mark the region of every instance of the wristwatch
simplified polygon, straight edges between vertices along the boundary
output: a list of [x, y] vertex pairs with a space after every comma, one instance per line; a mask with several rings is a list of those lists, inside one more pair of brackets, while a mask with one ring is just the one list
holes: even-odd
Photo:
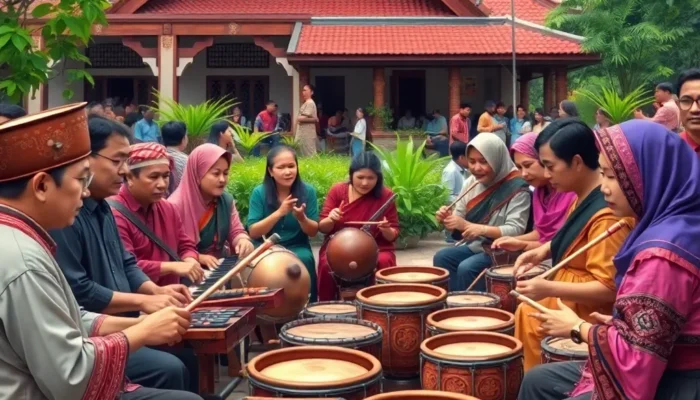
[[586, 321], [582, 319], [574, 326], [570, 332], [570, 337], [572, 341], [576, 344], [581, 344], [583, 341], [580, 330], [583, 323], [587, 322]]

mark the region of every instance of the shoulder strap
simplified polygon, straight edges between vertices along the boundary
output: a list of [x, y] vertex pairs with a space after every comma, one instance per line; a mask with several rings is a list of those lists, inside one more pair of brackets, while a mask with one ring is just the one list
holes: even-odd
[[182, 260], [178, 255], [159, 238], [135, 215], [122, 204], [112, 199], [108, 199], [107, 202], [110, 206], [118, 211], [142, 232], [154, 243], [168, 254], [172, 261], [182, 262]]

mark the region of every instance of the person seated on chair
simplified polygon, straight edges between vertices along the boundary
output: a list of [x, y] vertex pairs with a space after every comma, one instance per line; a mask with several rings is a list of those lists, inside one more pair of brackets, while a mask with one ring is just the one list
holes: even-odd
[[256, 157], [260, 155], [260, 149], [261, 143], [266, 143], [271, 148], [279, 144], [280, 140], [280, 137], [278, 129], [278, 122], [277, 105], [274, 101], [270, 100], [266, 103], [266, 108], [259, 113], [256, 118], [254, 124], [254, 132], [258, 132], [271, 134], [255, 146], [251, 154]]
[[412, 116], [412, 113], [410, 109], [406, 110], [405, 114], [399, 120], [397, 125], [397, 129], [400, 130], [406, 130], [415, 129], [416, 127], [416, 121], [415, 117]]
[[449, 153], [448, 124], [446, 118], [440, 114], [440, 109], [435, 109], [429, 117], [430, 118], [425, 127], [425, 131], [428, 136], [427, 139], [427, 144], [433, 146], [437, 150], [441, 157], [446, 157]]

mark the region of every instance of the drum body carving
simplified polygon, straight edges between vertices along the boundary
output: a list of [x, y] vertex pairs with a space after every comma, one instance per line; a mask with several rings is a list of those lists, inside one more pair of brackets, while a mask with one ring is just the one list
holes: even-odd
[[500, 297], [492, 293], [473, 291], [459, 291], [455, 292], [449, 292], [447, 297], [446, 302], [448, 308], [463, 307], [478, 307], [501, 308], [501, 302]]
[[301, 314], [301, 318], [357, 318], [357, 309], [354, 303], [345, 301], [326, 301], [324, 302], [319, 302], [308, 305]]
[[365, 400], [479, 400], [479, 399], [469, 396], [453, 393], [424, 390], [408, 390], [406, 391], [401, 391], [389, 393], [385, 393], [371, 397]]
[[523, 377], [522, 343], [513, 337], [497, 333], [487, 332], [456, 332], [434, 336], [421, 343], [421, 384], [423, 389], [458, 393], [473, 396], [482, 400], [516, 400]]
[[415, 377], [419, 372], [418, 355], [420, 351], [420, 345], [426, 334], [426, 321], [427, 315], [436, 310], [443, 308], [446, 295], [446, 291], [436, 286], [420, 284], [386, 284], [373, 286], [360, 290], [357, 294], [358, 315], [362, 319], [373, 322], [380, 326], [383, 330], [382, 353], [382, 364], [385, 375], [397, 378]]
[[440, 287], [448, 291], [449, 276], [449, 272], [445, 269], [437, 267], [409, 266], [398, 266], [383, 269], [375, 273], [375, 279], [377, 284], [398, 283], [411, 283], [428, 284]]
[[359, 229], [347, 227], [340, 230], [329, 239], [326, 249], [326, 256], [328, 264], [332, 272], [339, 278], [343, 280], [352, 282], [368, 276], [373, 272], [376, 267], [378, 259], [378, 247], [373, 237], [368, 233]]
[[[486, 273], [486, 287], [488, 292], [497, 295], [501, 300], [501, 308], [506, 311], [514, 313], [517, 307], [518, 303], [516, 299], [509, 295], [510, 291], [516, 289], [516, 279], [513, 273], [514, 267], [511, 265], [502, 265], [489, 268]], [[541, 266], [535, 266], [519, 278], [519, 280], [526, 280], [531, 279], [547, 270]]]
[[343, 318], [312, 318], [293, 321], [286, 324], [280, 330], [280, 340], [283, 347], [316, 345], [329, 346], [336, 346], [359, 350], [370, 354], [381, 361], [382, 337], [382, 329], [376, 324], [369, 321]]
[[450, 308], [436, 311], [430, 314], [427, 319], [427, 325], [430, 336], [449, 332], [480, 331], [495, 332], [510, 335], [514, 334], [515, 319], [513, 314], [503, 310], [492, 308], [465, 307], [463, 308]]
[[301, 346], [269, 351], [261, 354], [247, 364], [248, 378], [251, 396], [260, 396], [294, 398], [313, 397], [341, 397], [348, 400], [361, 400], [380, 392], [380, 382], [382, 374], [381, 365], [377, 359], [363, 352], [339, 347], [321, 346]]
[[294, 253], [280, 246], [273, 246], [255, 259], [240, 274], [243, 285], [247, 287], [267, 287], [273, 289], [284, 288], [284, 300], [281, 306], [262, 310], [260, 312], [262, 318], [283, 320], [296, 317], [308, 302], [311, 282], [309, 274], [304, 265]]
[[587, 343], [576, 344], [571, 339], [561, 338], [547, 337], [541, 341], [542, 352], [541, 350], [542, 363], [549, 363], [567, 361], [583, 361], [587, 360], [589, 355]]

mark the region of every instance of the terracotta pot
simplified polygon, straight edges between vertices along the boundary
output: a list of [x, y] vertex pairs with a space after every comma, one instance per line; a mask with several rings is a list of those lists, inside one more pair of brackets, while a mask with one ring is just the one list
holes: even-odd
[[436, 311], [427, 316], [427, 322], [428, 330], [431, 336], [444, 333], [470, 331], [482, 331], [503, 333], [511, 335], [514, 333], [515, 319], [513, 314], [496, 308], [465, 307], [463, 308], [450, 308]]
[[428, 284], [440, 287], [448, 291], [449, 277], [449, 271], [445, 269], [437, 267], [417, 266], [397, 266], [387, 268], [380, 270], [375, 273], [375, 280], [378, 284], [397, 283], [413, 283]]
[[[513, 273], [513, 264], [507, 264], [491, 267], [487, 270], [485, 278], [487, 291], [496, 295], [501, 299], [501, 309], [514, 313], [519, 302], [509, 294], [511, 290], [514, 290], [516, 286], [516, 279]], [[525, 274], [519, 277], [518, 280], [527, 280], [533, 278], [546, 270], [545, 266], [535, 266]]]
[[466, 307], [480, 307], [501, 308], [501, 301], [500, 297], [492, 293], [473, 291], [458, 291], [454, 292], [449, 292], [446, 301], [447, 308]]

